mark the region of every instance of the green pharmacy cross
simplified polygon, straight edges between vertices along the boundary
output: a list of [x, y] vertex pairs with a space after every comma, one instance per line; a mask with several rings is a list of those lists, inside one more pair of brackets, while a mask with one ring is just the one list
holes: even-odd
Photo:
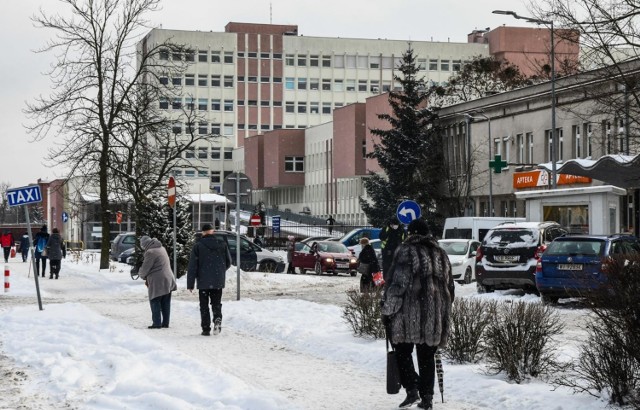
[[489, 161], [489, 168], [493, 168], [495, 174], [496, 173], [501, 173], [503, 168], [507, 167], [508, 163], [505, 161], [503, 161], [500, 154], [496, 154], [498, 155], [495, 155], [495, 159]]

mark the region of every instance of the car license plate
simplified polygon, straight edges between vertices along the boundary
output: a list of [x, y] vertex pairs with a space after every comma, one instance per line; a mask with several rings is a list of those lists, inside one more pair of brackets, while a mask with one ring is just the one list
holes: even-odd
[[558, 264], [558, 269], [561, 270], [571, 270], [573, 271], [582, 270], [583, 267], [582, 264]]
[[349, 265], [347, 264], [337, 264], [337, 268], [348, 269]]
[[519, 255], [495, 255], [493, 259], [499, 262], [517, 262], [519, 259]]

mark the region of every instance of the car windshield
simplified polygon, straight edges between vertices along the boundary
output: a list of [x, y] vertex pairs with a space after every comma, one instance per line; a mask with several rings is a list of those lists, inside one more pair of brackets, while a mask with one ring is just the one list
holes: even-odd
[[545, 253], [548, 255], [575, 255], [596, 256], [600, 256], [604, 248], [605, 242], [600, 240], [564, 240], [560, 241], [556, 240], [549, 245]]
[[497, 230], [490, 231], [485, 238], [485, 245], [492, 247], [501, 246], [513, 248], [520, 247], [534, 247], [538, 245], [539, 232], [535, 229], [495, 229]]
[[445, 252], [449, 255], [466, 255], [468, 247], [468, 243], [462, 242], [441, 242], [440, 245]]
[[319, 244], [318, 242], [318, 247], [319, 251], [323, 252], [334, 253], [349, 253], [349, 252], [345, 245], [342, 244], [337, 242], [336, 243], [328, 242], [320, 242]]

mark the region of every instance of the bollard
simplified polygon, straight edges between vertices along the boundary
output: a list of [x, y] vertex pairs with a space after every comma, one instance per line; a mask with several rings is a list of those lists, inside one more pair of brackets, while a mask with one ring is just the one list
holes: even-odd
[[7, 265], [5, 265], [4, 272], [4, 293], [9, 292], [10, 286], [9, 277], [10, 279], [10, 273], [9, 266]]

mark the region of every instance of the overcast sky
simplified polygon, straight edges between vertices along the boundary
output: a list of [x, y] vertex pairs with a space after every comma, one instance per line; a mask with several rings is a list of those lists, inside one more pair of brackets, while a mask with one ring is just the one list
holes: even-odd
[[[527, 16], [526, 0], [393, 0], [325, 0], [321, 1], [293, 0], [162, 0], [162, 10], [147, 15], [153, 25], [169, 29], [212, 31], [221, 32], [229, 21], [240, 22], [286, 24], [297, 24], [301, 35], [313, 36], [399, 39], [466, 42], [467, 34], [473, 30], [502, 25], [526, 25], [508, 16], [494, 15], [490, 12], [495, 9], [510, 9]], [[0, 18], [0, 36], [5, 54], [0, 63], [0, 84], [2, 91], [0, 106], [3, 117], [0, 123], [0, 182], [7, 182], [14, 187], [23, 186], [41, 179], [50, 180], [62, 177], [64, 170], [59, 167], [47, 167], [43, 160], [55, 136], [34, 143], [23, 127], [27, 121], [22, 112], [26, 102], [41, 94], [48, 94], [50, 81], [42, 74], [54, 60], [53, 54], [36, 54], [32, 51], [43, 45], [52, 32], [34, 28], [30, 18], [41, 7], [53, 13], [62, 3], [55, 0], [5, 0]]]

